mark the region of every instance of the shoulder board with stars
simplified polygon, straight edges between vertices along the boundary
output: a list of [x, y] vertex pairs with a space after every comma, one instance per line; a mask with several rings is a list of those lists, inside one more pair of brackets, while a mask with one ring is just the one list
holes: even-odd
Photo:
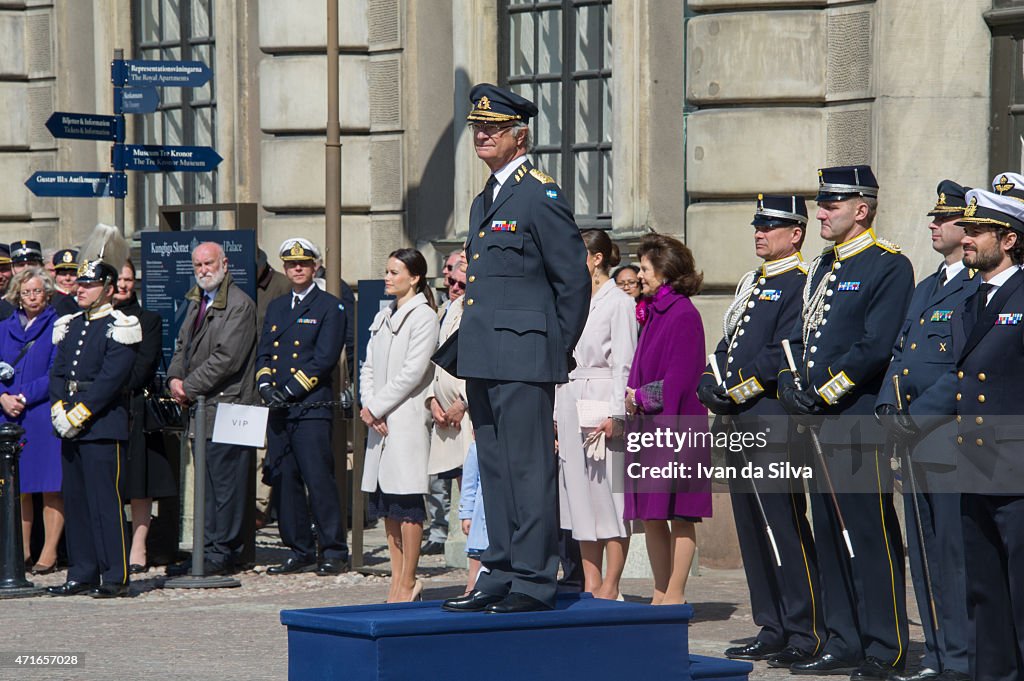
[[897, 254], [901, 252], [901, 248], [898, 244], [883, 238], [876, 237], [875, 242], [879, 247], [888, 252]]
[[555, 180], [551, 177], [543, 172], [535, 168], [529, 169], [529, 174], [539, 181], [543, 184], [556, 184]]

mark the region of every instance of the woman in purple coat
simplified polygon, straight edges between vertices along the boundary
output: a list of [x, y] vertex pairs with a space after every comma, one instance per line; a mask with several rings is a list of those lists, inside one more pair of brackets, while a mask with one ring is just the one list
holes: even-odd
[[43, 522], [45, 530], [45, 543], [37, 562], [32, 569], [32, 574], [46, 574], [56, 569], [57, 547], [64, 525], [60, 442], [53, 432], [48, 396], [49, 372], [55, 356], [52, 334], [56, 313], [49, 303], [55, 289], [54, 282], [41, 268], [31, 267], [15, 275], [4, 298], [18, 310], [0, 323], [0, 421], [15, 423], [25, 428], [25, 445], [19, 459], [22, 523], [25, 559], [29, 561], [31, 530], [34, 518], [31, 494], [43, 493]]
[[[626, 413], [635, 417], [627, 427], [635, 445], [642, 445], [644, 435], [654, 435], [654, 429], [666, 428], [689, 440], [682, 445], [627, 447], [627, 468], [624, 519], [642, 519], [654, 581], [653, 605], [683, 603], [687, 577], [696, 548], [695, 523], [711, 515], [710, 481], [700, 474], [698, 464], [710, 467], [707, 412], [696, 396], [696, 389], [705, 366], [705, 340], [700, 316], [689, 297], [699, 292], [703, 276], [696, 271], [692, 252], [676, 238], [652, 233], [641, 240], [638, 250], [644, 289], [652, 293], [648, 309], [648, 317], [635, 354], [626, 390]], [[654, 477], [651, 470], [670, 471], [671, 477]]]

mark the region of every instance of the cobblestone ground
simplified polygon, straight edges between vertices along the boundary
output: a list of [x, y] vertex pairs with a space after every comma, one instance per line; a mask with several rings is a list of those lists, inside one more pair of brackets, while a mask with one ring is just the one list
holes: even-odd
[[[83, 666], [72, 670], [0, 668], [0, 681], [51, 680], [97, 681], [146, 679], [204, 681], [242, 681], [287, 679], [287, 637], [278, 615], [284, 609], [377, 603], [386, 599], [388, 580], [377, 575], [353, 572], [329, 578], [308, 574], [272, 577], [265, 574], [266, 567], [280, 561], [285, 554], [273, 527], [259, 532], [256, 569], [238, 575], [241, 588], [201, 590], [161, 588], [163, 568], [155, 569], [132, 582], [133, 598], [99, 601], [85, 597], [38, 597], [0, 601], [0, 652], [85, 654]], [[724, 649], [754, 634], [742, 570], [703, 570], [689, 581], [687, 593], [696, 615], [690, 629], [690, 651], [719, 657]], [[425, 580], [424, 599], [443, 599], [462, 592], [467, 572], [444, 567], [441, 556], [421, 557], [421, 578]], [[387, 569], [383, 534], [378, 528], [366, 534], [367, 562], [371, 569]], [[456, 660], [439, 661], [422, 680], [458, 679], [466, 675]], [[624, 580], [626, 600], [643, 602], [650, 597], [651, 585], [645, 580]], [[910, 661], [920, 657], [922, 636], [911, 596], [912, 644]], [[790, 679], [787, 670], [771, 670], [758, 662], [750, 679]], [[36, 585], [48, 586], [64, 582], [65, 571], [34, 578]]]

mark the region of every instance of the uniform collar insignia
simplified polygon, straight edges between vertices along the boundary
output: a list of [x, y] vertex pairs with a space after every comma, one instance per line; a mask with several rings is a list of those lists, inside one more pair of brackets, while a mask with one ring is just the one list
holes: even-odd
[[806, 272], [806, 268], [800, 251], [790, 256], [777, 260], [765, 262], [762, 266], [761, 271], [763, 277], [768, 278], [780, 275], [793, 269], [798, 268]]
[[854, 238], [835, 246], [834, 250], [837, 260], [844, 260], [863, 251], [875, 243], [876, 239], [874, 229], [871, 228]]

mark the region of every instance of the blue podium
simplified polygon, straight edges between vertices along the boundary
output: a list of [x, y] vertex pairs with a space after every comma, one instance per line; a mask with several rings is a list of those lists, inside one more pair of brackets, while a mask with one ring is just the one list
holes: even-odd
[[688, 655], [687, 627], [694, 610], [688, 605], [655, 607], [596, 599], [587, 595], [560, 597], [554, 611], [506, 615], [443, 612], [438, 601], [406, 604], [334, 607], [281, 611], [281, 622], [288, 627], [289, 680], [294, 681], [457, 681], [479, 678], [491, 681], [565, 681], [578, 678], [590, 681], [627, 681], [638, 678], [666, 681], [701, 679], [746, 681], [752, 664]]

